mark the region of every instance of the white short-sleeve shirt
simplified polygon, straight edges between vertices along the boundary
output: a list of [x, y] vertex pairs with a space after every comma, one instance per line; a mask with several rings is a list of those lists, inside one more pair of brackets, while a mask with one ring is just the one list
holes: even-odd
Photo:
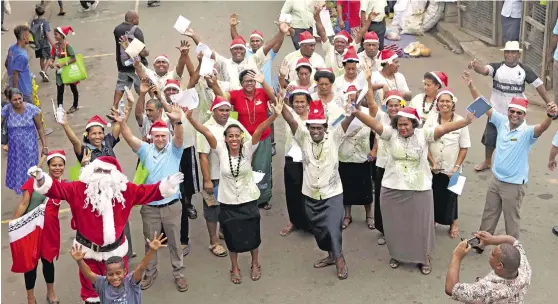
[[[377, 147], [376, 162], [376, 166], [384, 169], [388, 160], [387, 147], [385, 141], [376, 133]], [[391, 121], [388, 114], [378, 109], [375, 118], [378, 121], [383, 125], [384, 129], [391, 126]]]
[[[437, 168], [442, 169], [446, 172], [451, 172], [455, 165], [459, 152], [461, 148], [471, 148], [471, 142], [468, 127], [464, 127], [444, 135], [436, 141], [429, 143], [429, 149], [433, 158]], [[440, 125], [438, 122], [439, 114], [437, 113], [431, 116], [425, 123], [424, 128], [435, 128]], [[463, 120], [464, 118], [456, 114], [455, 113], [454, 121]]]

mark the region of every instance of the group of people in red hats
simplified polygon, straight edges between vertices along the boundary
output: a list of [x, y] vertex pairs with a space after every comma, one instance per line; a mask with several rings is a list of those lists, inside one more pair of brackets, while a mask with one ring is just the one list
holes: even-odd
[[[285, 55], [280, 67], [277, 83], [271, 76], [271, 63], [280, 49], [285, 36], [292, 33], [291, 24], [278, 21], [278, 32], [264, 44], [264, 34], [254, 29], [248, 42], [237, 32], [238, 14], [231, 16], [230, 59], [212, 51], [210, 58], [217, 62], [211, 72], [200, 73], [205, 57], [200, 53], [196, 69], [189, 55], [189, 42], [181, 41], [179, 64], [172, 70], [167, 55], [156, 56], [151, 70], [141, 58], [133, 59], [133, 72], [119, 71], [119, 82], [132, 82], [139, 96], [137, 101], [127, 85], [125, 101], [115, 102], [110, 115], [113, 125], [96, 114], [87, 122], [83, 138], [77, 137], [64, 116], [59, 119], [76, 155], [77, 178], [72, 181], [62, 180], [67, 158], [63, 150], [51, 150], [46, 157], [49, 172], [42, 172], [41, 163], [28, 169], [31, 178], [22, 186], [23, 198], [10, 225], [10, 239], [13, 253], [23, 253], [30, 244], [40, 243], [39, 254], [14, 256], [13, 271], [24, 273], [29, 302], [35, 301], [33, 293], [38, 261], [42, 261], [49, 303], [58, 303], [54, 291], [54, 259], [58, 257], [60, 248], [60, 225], [57, 218], [61, 201], [68, 202], [72, 214], [71, 227], [77, 233], [70, 253], [80, 268], [81, 297], [87, 303], [111, 303], [125, 299], [132, 303], [141, 297], [141, 291], [152, 287], [158, 275], [156, 250], [165, 242], [168, 247], [176, 287], [181, 293], [189, 289], [184, 274], [184, 257], [189, 254], [189, 220], [198, 216], [191, 199], [194, 194], [201, 192], [204, 218], [207, 224], [209, 251], [217, 257], [231, 257], [230, 282], [241, 285], [243, 279], [238, 254], [251, 253], [249, 276], [255, 282], [263, 275], [259, 256], [261, 209], [271, 209], [272, 157], [275, 153], [273, 127], [280, 115], [285, 121], [285, 162], [283, 170], [288, 223], [279, 233], [285, 237], [298, 230], [312, 232], [319, 248], [328, 255], [313, 263], [314, 269], [335, 265], [337, 279], [348, 279], [349, 270], [342, 244], [342, 232], [353, 223], [352, 206], [364, 206], [366, 228], [379, 231], [378, 245], [387, 244], [391, 268], [397, 268], [403, 263], [415, 263], [422, 274], [427, 275], [432, 271], [431, 254], [435, 246], [435, 224], [448, 225], [450, 238], [458, 238], [458, 191], [452, 189], [454, 176], [459, 177], [471, 142], [468, 127], [480, 113], [469, 112], [461, 116], [454, 111], [457, 99], [444, 72], [435, 71], [424, 73], [424, 92], [413, 96], [405, 77], [399, 70], [400, 59], [394, 50], [381, 49], [378, 34], [366, 31], [378, 14], [372, 11], [354, 39], [345, 29], [328, 38], [319, 16], [321, 8], [315, 7], [314, 14], [317, 33], [323, 46], [324, 56], [315, 52], [316, 39], [308, 30], [298, 34], [299, 49]], [[557, 114], [556, 104], [548, 103], [548, 118], [533, 127], [524, 123], [528, 102], [520, 93], [510, 97], [506, 115], [489, 108], [485, 114], [502, 135], [497, 142], [493, 169], [498, 180], [491, 184], [481, 228], [492, 233], [500, 215], [493, 212], [497, 194], [506, 199], [501, 183], [516, 183], [515, 177], [528, 172], [509, 172], [511, 154], [524, 161], [536, 139], [550, 126], [551, 118]], [[129, 219], [131, 207], [141, 206], [146, 256], [135, 271], [127, 274], [129, 258], [133, 257]], [[118, 163], [114, 149], [121, 136], [139, 159], [134, 181], [130, 182]], [[172, 101], [187, 93], [200, 106], [190, 109]], [[141, 132], [141, 137], [134, 136], [127, 122], [132, 110]], [[125, 24], [129, 29], [137, 25], [137, 13], [128, 13]], [[203, 42], [191, 28], [185, 33], [198, 48]], [[474, 98], [480, 98], [467, 72], [464, 76]], [[518, 220], [505, 218], [514, 222], [511, 234], [518, 239]], [[122, 44], [130, 43], [129, 37], [115, 37]], [[184, 67], [189, 75], [188, 83], [182, 83]], [[519, 143], [512, 146], [502, 138], [512, 138]], [[61, 29], [59, 35], [67, 36], [68, 32]]]

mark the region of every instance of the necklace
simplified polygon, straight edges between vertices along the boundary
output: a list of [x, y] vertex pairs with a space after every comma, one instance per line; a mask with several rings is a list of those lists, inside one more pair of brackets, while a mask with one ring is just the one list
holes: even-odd
[[242, 146], [241, 146], [239, 155], [238, 160], [236, 165], [236, 169], [233, 168], [232, 159], [230, 154], [230, 150], [228, 145], [227, 143], [228, 156], [230, 169], [231, 173], [234, 178], [237, 178], [239, 175], [240, 164], [242, 156], [241, 152], [242, 150]]
[[[324, 140], [321, 141], [323, 142], [316, 144], [312, 143], [312, 151], [313, 157], [317, 160], [319, 160], [322, 154], [323, 150], [323, 146]], [[321, 147], [318, 154], [316, 156], [316, 151], [315, 151], [317, 147], [320, 147], [321, 145]], [[315, 145], [316, 147], [316, 148], [314, 147]]]
[[336, 64], [338, 68], [343, 68], [343, 56], [341, 56], [341, 60], [339, 60], [339, 56], [336, 56], [339, 54], [334, 50], [333, 49], [333, 54]]
[[[451, 119], [447, 122], [453, 122], [454, 118], [454, 114], [455, 116], [454, 112], [452, 112], [450, 118]], [[438, 124], [441, 125], [442, 125], [441, 119], [441, 115], [438, 115]]]
[[422, 104], [422, 109], [424, 114], [428, 114], [433, 108], [434, 104], [434, 99], [430, 106], [428, 110], [427, 111], [425, 107], [426, 105], [426, 99], [427, 97], [425, 93]]
[[252, 110], [253, 115], [254, 116], [252, 116], [249, 108], [247, 99], [245, 99], [246, 108], [248, 112], [248, 116], [249, 122], [250, 124], [254, 124], [256, 119], [256, 103], [257, 102], [253, 101], [253, 112]]
[[[393, 88], [390, 83], [390, 80], [385, 74], [383, 70], [381, 73], [384, 78], [386, 81], [386, 83], [390, 89], [391, 90], [393, 90]], [[398, 87], [397, 80], [394, 74], [393, 79], [393, 81], [395, 85], [395, 90], [399, 90]]]

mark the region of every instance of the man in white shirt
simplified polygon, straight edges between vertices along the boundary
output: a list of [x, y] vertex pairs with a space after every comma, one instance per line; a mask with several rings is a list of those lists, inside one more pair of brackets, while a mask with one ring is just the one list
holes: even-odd
[[300, 45], [300, 37], [299, 35], [303, 32], [307, 31], [311, 33], [313, 32], [312, 26], [314, 21], [313, 17], [314, 7], [315, 3], [316, 5], [316, 0], [286, 0], [281, 10], [281, 14], [290, 14], [292, 17], [290, 34], [295, 50], [299, 50], [301, 46]]
[[[197, 133], [197, 145], [201, 170], [203, 178], [203, 189], [209, 194], [213, 194], [218, 205], [209, 206], [207, 202], [203, 199], [203, 211], [209, 235], [210, 243], [209, 249], [215, 256], [222, 257], [227, 256], [227, 250], [220, 244], [217, 227], [219, 211], [219, 198], [217, 197], [220, 175], [220, 164], [218, 155], [216, 151], [211, 149], [207, 140], [203, 134]], [[243, 142], [251, 140], [251, 136], [238, 121], [230, 117], [231, 105], [228, 100], [220, 96], [216, 96], [211, 107], [212, 116], [204, 124], [211, 132], [217, 141], [223, 141], [226, 127], [232, 124], [239, 125], [244, 132]]]
[[358, 72], [362, 72], [365, 68], [365, 67], [369, 68], [373, 72], [378, 71], [381, 69], [379, 57], [379, 40], [378, 35], [374, 32], [368, 32], [364, 35], [363, 46], [364, 50], [358, 53], [359, 62], [358, 67]]
[[503, 39], [504, 43], [511, 41], [519, 41], [520, 35], [521, 22], [523, 5], [522, 0], [504, 0], [504, 2], [501, 13], [501, 21], [503, 33]]
[[366, 21], [368, 16], [373, 12], [375, 16], [371, 21], [370, 25], [369, 25], [367, 30], [368, 32], [373, 31], [378, 35], [379, 41], [379, 50], [383, 50], [384, 46], [384, 37], [386, 33], [385, 12], [387, 4], [387, 0], [360, 0], [360, 6], [361, 26], [365, 26], [364, 22]]
[[316, 40], [315, 39], [310, 32], [306, 31], [300, 34], [300, 49], [290, 53], [285, 56], [281, 65], [281, 69], [287, 69], [288, 73], [287, 74], [288, 78], [286, 79], [287, 83], [298, 80], [297, 72], [296, 69], [297, 63], [300, 58], [305, 57], [309, 60], [312, 66], [312, 73], [310, 76], [311, 80], [317, 68], [327, 68], [324, 59], [318, 54], [315, 51]]
[[[170, 126], [171, 124], [163, 109], [163, 105], [158, 98], [159, 91], [156, 89], [156, 85], [149, 86], [148, 81], [142, 79], [142, 83], [140, 87], [140, 93], [138, 101], [136, 104], [134, 113], [136, 121], [140, 129], [141, 139], [146, 142], [151, 143], [151, 139], [148, 135], [153, 123], [158, 120], [162, 120]], [[155, 98], [149, 100], [145, 103], [146, 94], [151, 91]], [[172, 133], [172, 128], [170, 128]]]

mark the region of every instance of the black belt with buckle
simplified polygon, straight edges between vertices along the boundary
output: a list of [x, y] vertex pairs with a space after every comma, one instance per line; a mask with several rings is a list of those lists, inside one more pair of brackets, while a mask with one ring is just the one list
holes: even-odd
[[148, 205], [149, 207], [162, 208], [170, 206], [178, 202], [180, 200], [176, 199], [166, 204], [156, 205]]
[[77, 231], [76, 234], [76, 241], [82, 245], [94, 251], [95, 252], [110, 252], [118, 248], [119, 247], [124, 235], [124, 233], [122, 233], [118, 239], [113, 243], [103, 246], [97, 244], [87, 239]]

